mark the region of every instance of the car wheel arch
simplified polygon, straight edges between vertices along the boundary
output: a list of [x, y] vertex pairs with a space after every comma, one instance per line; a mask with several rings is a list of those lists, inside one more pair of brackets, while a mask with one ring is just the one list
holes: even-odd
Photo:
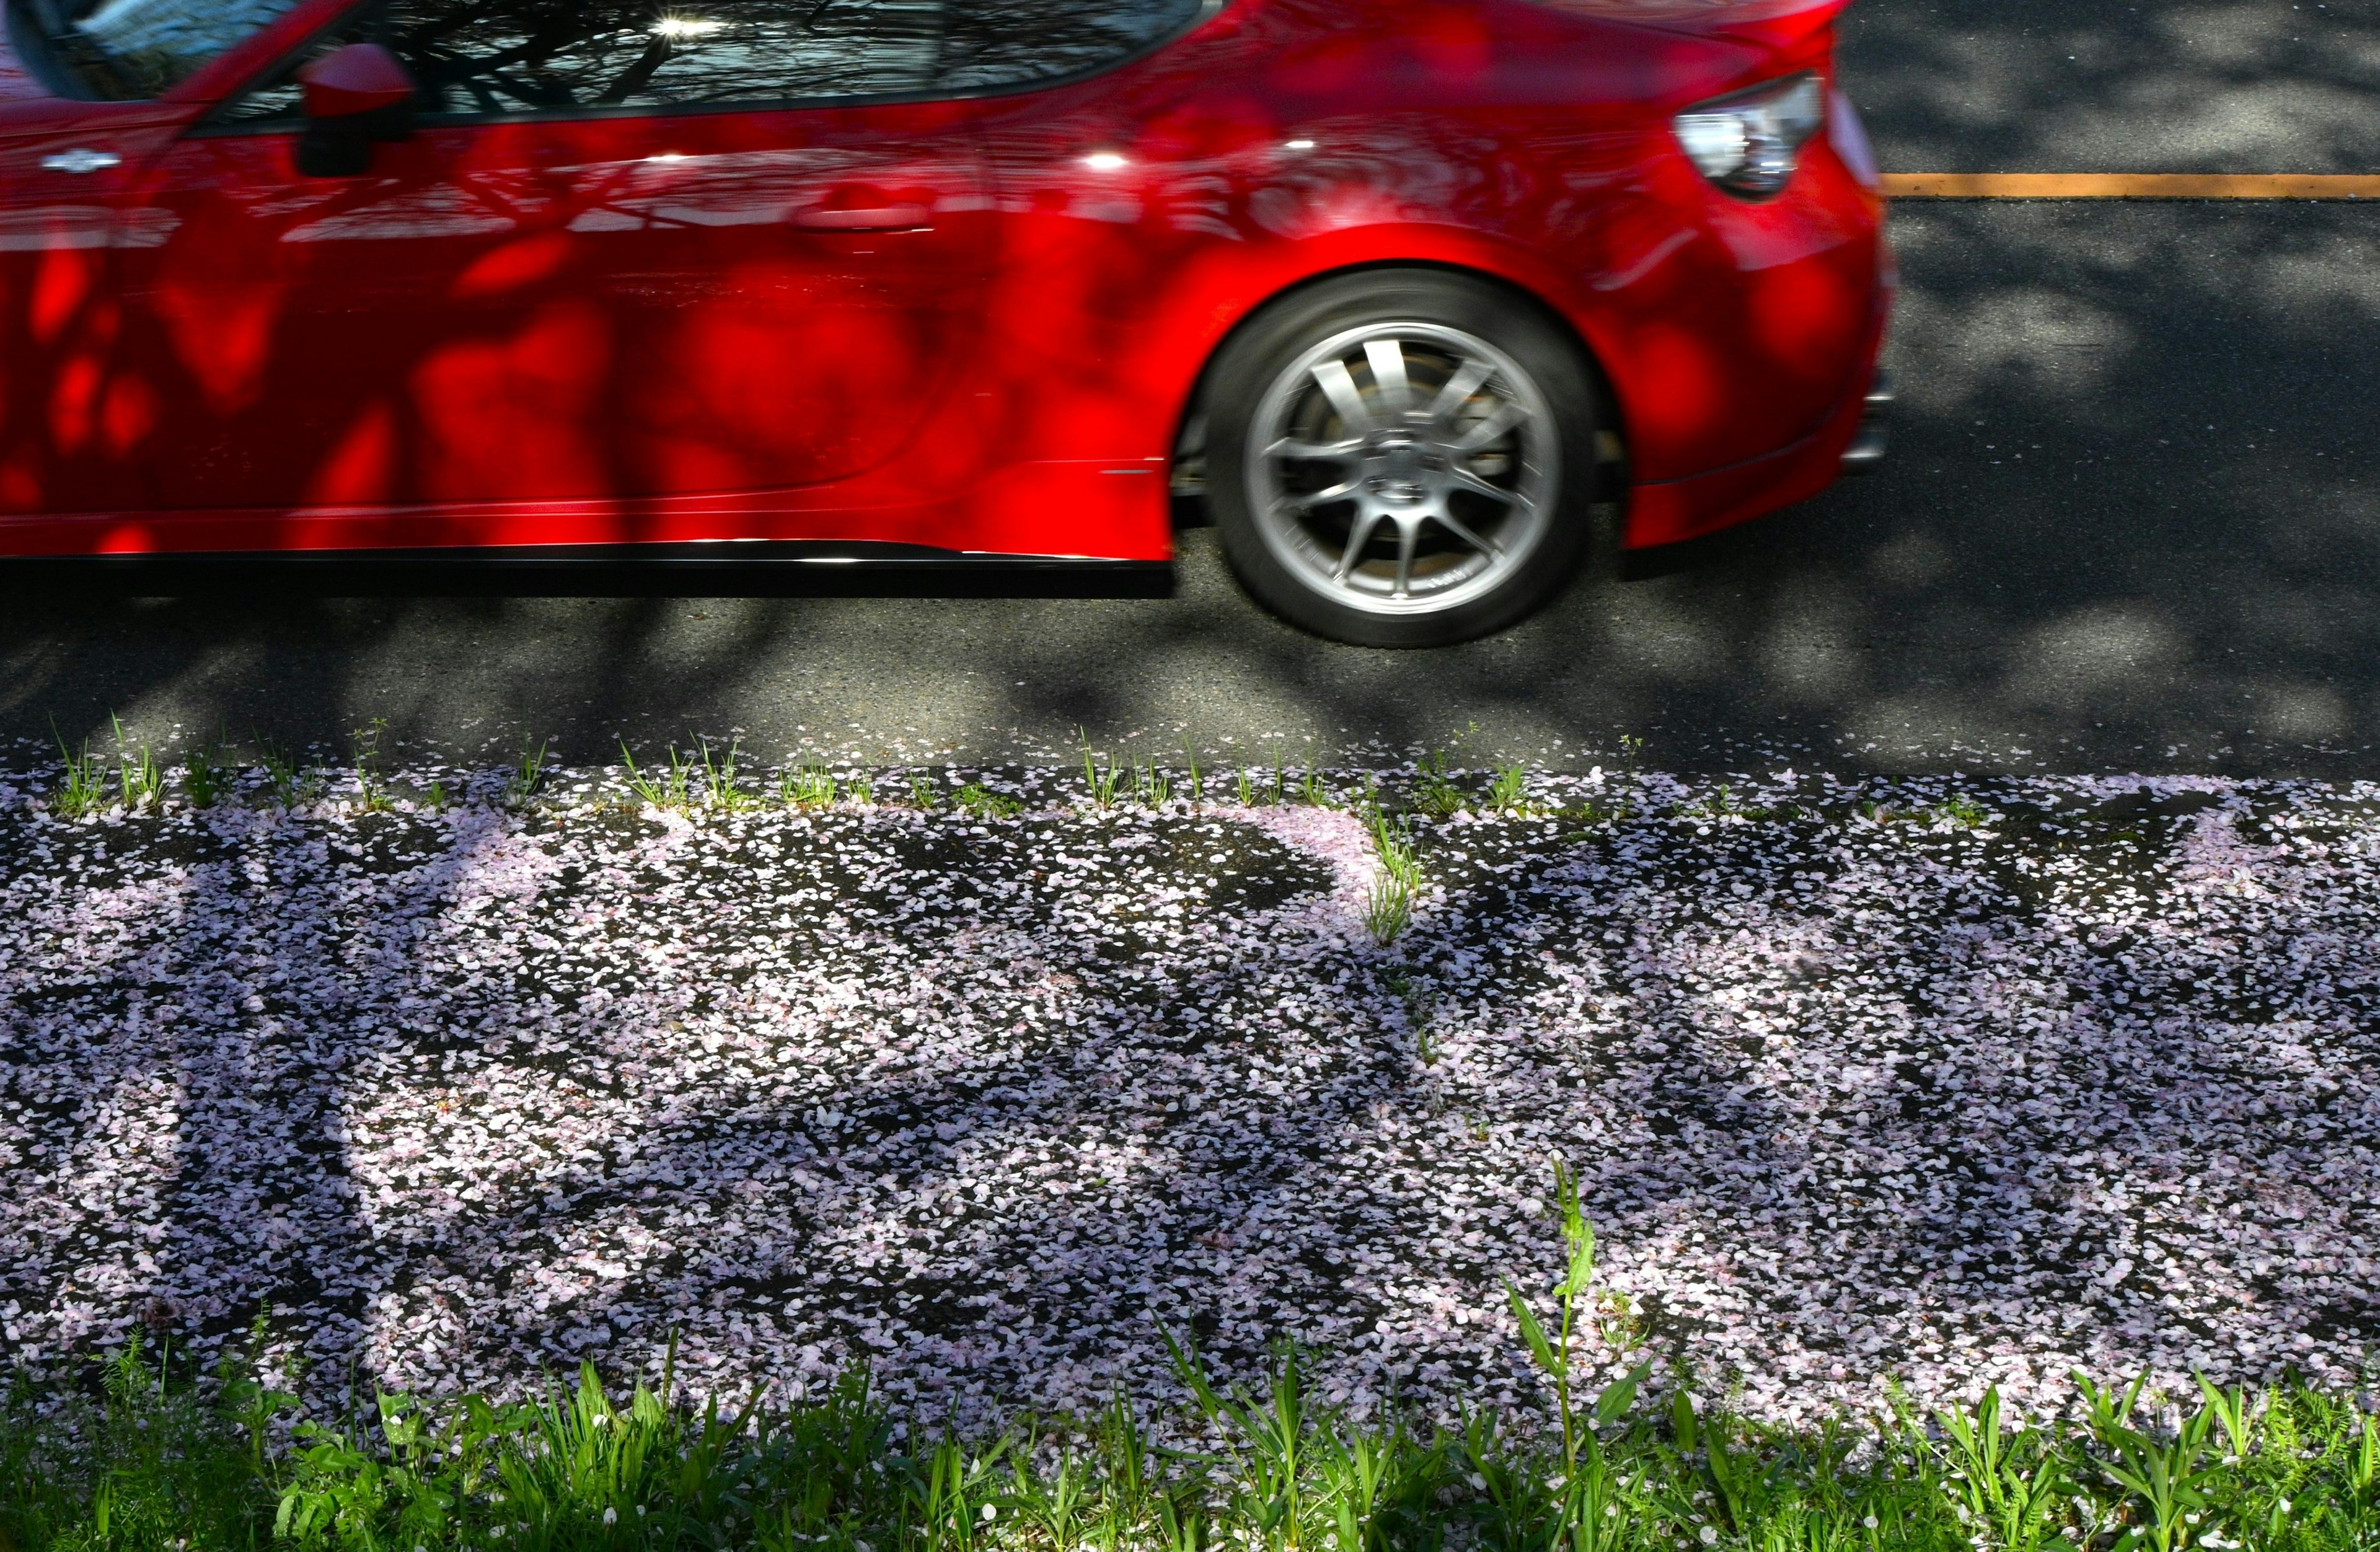
[[[1626, 403], [1606, 362], [1608, 346], [1599, 347], [1593, 326], [1530, 285], [1495, 268], [1440, 259], [1390, 257], [1363, 260], [1316, 270], [1272, 289], [1245, 306], [1211, 339], [1175, 410], [1168, 449], [1176, 475], [1184, 459], [1201, 454], [1208, 395], [1215, 368], [1235, 340], [1264, 316], [1316, 286], [1365, 272], [1421, 271], [1462, 276], [1494, 287], [1539, 312], [1576, 355], [1594, 385], [1603, 423], [1599, 424], [1597, 502], [1626, 504], [1630, 442]], [[1176, 527], [1201, 526], [1203, 519], [1176, 503], [1174, 517]]]

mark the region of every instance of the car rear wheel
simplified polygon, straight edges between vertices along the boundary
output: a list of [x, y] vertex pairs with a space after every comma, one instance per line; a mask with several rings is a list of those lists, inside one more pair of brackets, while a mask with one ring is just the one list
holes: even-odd
[[1534, 305], [1477, 280], [1429, 271], [1370, 271], [1334, 279], [1293, 295], [1242, 330], [1217, 362], [1208, 400], [1208, 491], [1214, 520], [1232, 566], [1253, 596], [1293, 623], [1330, 639], [1378, 647], [1427, 647], [1471, 639], [1516, 622], [1560, 589], [1595, 542], [1591, 501], [1597, 422], [1592, 380], [1566, 332]]

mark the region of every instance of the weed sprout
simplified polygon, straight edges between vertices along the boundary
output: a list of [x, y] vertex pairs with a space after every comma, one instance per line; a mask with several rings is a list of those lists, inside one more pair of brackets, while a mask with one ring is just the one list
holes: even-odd
[[192, 747], [185, 756], [182, 783], [183, 793], [193, 808], [203, 809], [212, 806], [225, 792], [230, 778], [228, 773], [215, 765], [212, 757], [203, 748]]
[[832, 770], [823, 759], [814, 756], [806, 756], [785, 773], [781, 782], [780, 795], [785, 806], [805, 808], [821, 808], [832, 806], [839, 796], [838, 782]]
[[1434, 818], [1449, 818], [1462, 811], [1465, 802], [1463, 795], [1448, 777], [1441, 754], [1435, 750], [1420, 764], [1412, 797], [1413, 807]]
[[1513, 762], [1499, 770], [1491, 783], [1488, 794], [1488, 806], [1497, 812], [1511, 816], [1525, 814], [1529, 806], [1527, 792], [1527, 772], [1522, 765]]
[[1392, 821], [1379, 806], [1375, 794], [1366, 795], [1365, 813], [1380, 867], [1366, 893], [1364, 910], [1366, 926], [1377, 943], [1385, 947], [1408, 928], [1422, 889], [1422, 879], [1409, 832], [1401, 821]]
[[508, 776], [504, 795], [508, 806], [518, 806], [528, 802], [541, 792], [547, 776], [548, 742], [540, 741], [533, 749], [524, 745], [522, 755]]
[[267, 787], [273, 802], [285, 811], [308, 806], [321, 794], [322, 776], [311, 769], [299, 766], [292, 756], [276, 745], [265, 743], [260, 746], [259, 760], [267, 777]]
[[383, 811], [390, 806], [381, 765], [382, 737], [387, 728], [386, 719], [374, 718], [363, 727], [351, 731], [351, 749], [358, 789], [357, 807], [364, 813]]
[[964, 812], [975, 818], [993, 819], [1012, 817], [1023, 811], [1024, 802], [1017, 797], [990, 791], [978, 782], [967, 782], [954, 794], [953, 802]]
[[1082, 750], [1084, 773], [1090, 803], [1095, 808], [1105, 809], [1112, 806], [1116, 799], [1119, 773], [1112, 757], [1109, 757], [1103, 766], [1082, 732], [1078, 729], [1078, 739]]
[[743, 788], [739, 772], [740, 741], [732, 741], [723, 753], [715, 754], [708, 738], [698, 737], [698, 755], [702, 785], [702, 800], [707, 806], [724, 813], [737, 813], [759, 806], [761, 798]]
[[52, 796], [52, 806], [63, 818], [80, 819], [99, 811], [108, 801], [108, 782], [97, 762], [86, 746], [79, 753], [67, 747], [62, 739], [58, 742], [64, 768], [61, 782]]
[[116, 749], [118, 787], [122, 807], [128, 814], [156, 807], [162, 803], [165, 784], [164, 773], [150, 747], [144, 741], [128, 746], [120, 719], [111, 715], [111, 724]]

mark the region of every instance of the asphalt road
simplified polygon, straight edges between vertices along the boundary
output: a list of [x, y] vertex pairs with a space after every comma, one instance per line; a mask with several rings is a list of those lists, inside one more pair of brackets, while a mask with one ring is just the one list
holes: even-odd
[[[1680, 769], [1800, 760], [1842, 769], [2117, 769], [2369, 775], [2380, 723], [2380, 439], [2371, 410], [2380, 350], [2380, 211], [2361, 204], [1905, 204], [1894, 212], [1906, 284], [1891, 354], [1904, 389], [1894, 456], [1883, 473], [1670, 559], [1662, 575], [1584, 580], [1546, 614], [1498, 638], [1439, 653], [1384, 654], [1314, 642], [1255, 611], [1226, 576], [1207, 534], [1188, 536], [1179, 598], [1162, 602], [936, 600], [125, 599], [0, 597], [0, 748], [87, 736], [118, 714], [147, 737], [203, 736], [341, 749], [355, 726], [385, 718], [393, 747], [477, 758], [543, 739], [576, 761], [710, 733], [773, 758], [800, 749], [997, 761], [1063, 753], [1081, 728], [1099, 743], [1327, 756], [1450, 746], [1466, 760], [1610, 761], [1633, 735], [1649, 761]], [[1849, 31], [1846, 67], [1891, 170], [2380, 171], [2380, 0], [2124, 6], [2026, 0], [1870, 0]]]
[[2380, 0], [1856, 0], [1843, 26], [1842, 77], [1870, 122], [1885, 167], [1900, 172], [2113, 172], [2380, 173]]

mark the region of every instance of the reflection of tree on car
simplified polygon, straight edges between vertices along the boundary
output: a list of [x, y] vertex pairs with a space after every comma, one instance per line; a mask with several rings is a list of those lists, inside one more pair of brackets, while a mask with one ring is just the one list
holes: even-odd
[[1830, 76], [1836, 0], [307, 0], [189, 19], [166, 0], [5, 0], [17, 7], [0, 161], [3, 297], [29, 297], [0, 339], [0, 552], [115, 559], [247, 552], [500, 557], [504, 565], [771, 564], [779, 576], [919, 567], [1132, 593], [1170, 586], [1175, 521], [1204, 513], [1254, 595], [1318, 634], [1383, 646], [1459, 641], [1519, 619], [1594, 554], [1689, 539], [1814, 493], [1880, 442], [1874, 367], [1889, 297], [1873, 161]]
[[[328, 31], [282, 70], [278, 90], [252, 95], [244, 111], [256, 115], [294, 104], [296, 69], [347, 42], [374, 41], [390, 47], [416, 77], [421, 113], [502, 113], [526, 110], [767, 101], [797, 96], [868, 95], [1000, 87], [1096, 65], [1144, 44], [1177, 23], [1184, 7], [1160, 0], [1091, 9], [1069, 0], [699, 0], [688, 6], [658, 6], [650, 0], [378, 0]], [[34, 14], [52, 44], [95, 92], [118, 99], [154, 95], [289, 8], [290, 0], [209, 7], [184, 0], [104, 0], [87, 17], [61, 13], [62, 0], [17, 0]]]
[[20, 18], [30, 19], [53, 52], [95, 96], [111, 101], [154, 97], [174, 87], [202, 65], [289, 10], [293, 0], [12, 0]]

